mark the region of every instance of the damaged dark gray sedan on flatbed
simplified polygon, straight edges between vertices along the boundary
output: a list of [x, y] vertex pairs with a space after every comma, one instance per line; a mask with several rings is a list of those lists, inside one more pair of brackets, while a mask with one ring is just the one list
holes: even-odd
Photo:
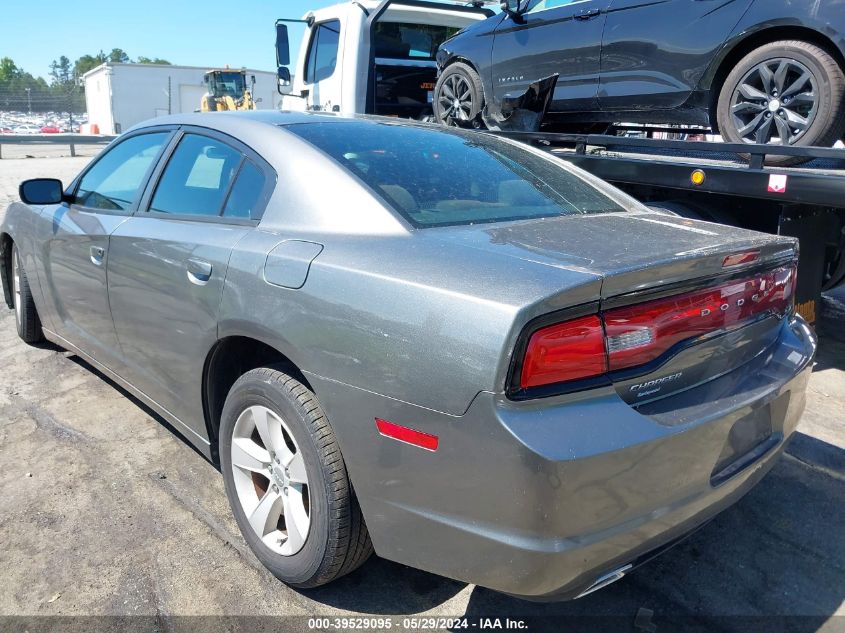
[[651, 210], [552, 155], [492, 135], [390, 120], [263, 112], [244, 114], [176, 115], [137, 126], [120, 137], [67, 186], [49, 179], [25, 181], [0, 230], [4, 295], [25, 342], [47, 339], [81, 356], [148, 404], [221, 468], [233, 513], [249, 546], [276, 576], [297, 588], [317, 587], [353, 570], [371, 554], [531, 599], [570, 599], [602, 587], [695, 529], [741, 497], [771, 468], [798, 424], [816, 343], [813, 332], [793, 310], [797, 246], [794, 240], [674, 217]]

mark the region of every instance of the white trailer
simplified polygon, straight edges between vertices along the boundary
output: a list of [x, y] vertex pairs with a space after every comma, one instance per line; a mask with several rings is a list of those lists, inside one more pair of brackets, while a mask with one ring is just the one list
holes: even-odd
[[[432, 97], [437, 75], [435, 56], [441, 43], [458, 31], [493, 14], [484, 4], [499, 4], [491, 1], [462, 2], [423, 0], [356, 0], [309, 12], [297, 19], [284, 18], [277, 21], [277, 56], [280, 90], [289, 91], [282, 99], [282, 109], [325, 111], [353, 114], [359, 113], [406, 117], [424, 120], [432, 116]], [[295, 80], [291, 80], [288, 27], [289, 23], [303, 23], [306, 27], [295, 71]]]
[[[148, 119], [173, 113], [192, 112], [200, 108], [200, 102], [206, 88], [202, 78], [211, 67], [203, 67], [145, 64], [104, 63], [83, 75], [89, 123], [96, 124], [102, 134], [119, 134], [135, 124]], [[261, 100], [258, 104], [258, 109], [279, 109], [281, 98], [276, 89], [277, 81], [275, 73], [255, 70], [247, 70], [247, 76], [254, 75], [256, 79], [254, 96]]]

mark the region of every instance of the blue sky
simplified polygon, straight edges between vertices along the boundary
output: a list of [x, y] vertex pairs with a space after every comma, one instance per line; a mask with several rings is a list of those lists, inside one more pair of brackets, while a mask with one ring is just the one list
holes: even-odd
[[[308, 10], [334, 4], [338, 0], [250, 0], [242, 1], [204, 0], [200, 2], [173, 0], [144, 0], [140, 2], [85, 0], [70, 3], [65, 0], [43, 0], [36, 5], [18, 0], [7, 0], [0, 11], [3, 35], [0, 39], [0, 57], [11, 57], [17, 65], [36, 76], [48, 77], [50, 62], [64, 54], [73, 61], [84, 54], [95, 54], [101, 49], [107, 53], [114, 47], [122, 48], [133, 58], [140, 56], [165, 58], [175, 64], [214, 67], [226, 65], [271, 71], [275, 70], [274, 23], [276, 18], [300, 16]], [[292, 29], [291, 36], [296, 37], [297, 29]]]

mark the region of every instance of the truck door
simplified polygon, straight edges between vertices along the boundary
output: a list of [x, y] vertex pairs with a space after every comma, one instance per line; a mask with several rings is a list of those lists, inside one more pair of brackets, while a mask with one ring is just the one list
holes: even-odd
[[492, 51], [493, 71], [492, 81], [494, 97], [497, 101], [506, 96], [516, 97], [525, 92], [532, 82], [557, 73], [559, 77], [550, 110], [555, 111], [588, 111], [597, 109], [596, 97], [599, 79], [602, 30], [607, 16], [604, 10], [609, 0], [530, 0], [524, 13], [517, 18], [508, 17], [497, 27]]
[[308, 33], [310, 37], [303, 70], [303, 90], [308, 92], [306, 99], [306, 109], [317, 111], [339, 111], [341, 103], [341, 88], [342, 74], [338, 65], [338, 59], [341, 24], [340, 20], [334, 19], [319, 23], [315, 23]]
[[611, 0], [603, 37], [599, 105], [604, 110], [671, 109], [681, 106], [696, 88], [702, 76], [733, 29], [754, 0]]

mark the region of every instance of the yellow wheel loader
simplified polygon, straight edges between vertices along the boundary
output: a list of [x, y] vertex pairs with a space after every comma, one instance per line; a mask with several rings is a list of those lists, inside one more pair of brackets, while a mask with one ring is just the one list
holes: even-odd
[[200, 111], [203, 112], [245, 110], [257, 110], [256, 102], [253, 97], [255, 82], [255, 76], [251, 74], [251, 82], [249, 90], [247, 86], [246, 70], [235, 70], [227, 68], [221, 69], [214, 69], [205, 73], [204, 80], [207, 87], [207, 93], [202, 97]]

